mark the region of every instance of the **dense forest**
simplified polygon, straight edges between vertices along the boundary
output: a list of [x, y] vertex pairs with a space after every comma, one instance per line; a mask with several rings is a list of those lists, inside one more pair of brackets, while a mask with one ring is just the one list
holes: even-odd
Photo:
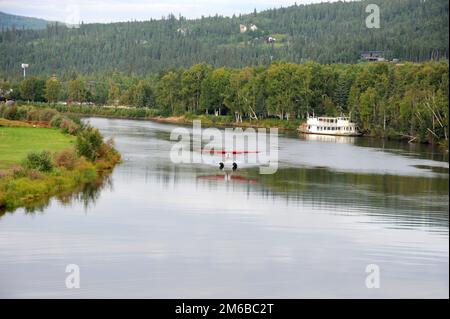
[[[48, 25], [44, 30], [24, 30], [12, 28], [0, 33], [0, 78], [13, 79], [21, 76], [21, 63], [29, 63], [28, 74], [38, 76], [56, 75], [59, 79], [68, 80], [77, 73], [87, 75], [118, 72], [130, 75], [145, 75], [150, 72], [160, 72], [172, 68], [187, 68], [197, 63], [207, 63], [215, 67], [226, 67], [267, 66], [274, 61], [301, 63], [312, 60], [322, 63], [357, 63], [363, 50], [383, 50], [387, 59], [396, 59], [415, 62], [448, 58], [448, 0], [371, 0], [366, 1], [338, 2], [292, 6], [230, 17], [214, 16], [190, 20], [172, 15], [158, 20], [104, 24], [82, 24], [77, 28], [69, 28], [61, 24]], [[370, 2], [380, 6], [380, 28], [367, 28], [365, 22], [367, 15], [365, 8]], [[241, 32], [240, 25], [247, 26], [246, 32]], [[268, 36], [276, 39], [268, 42]]]
[[[76, 111], [81, 102], [85, 104], [84, 113], [88, 113], [93, 104], [100, 104], [133, 106], [143, 111], [142, 115], [196, 115], [205, 114], [228, 117], [237, 122], [275, 118], [280, 121], [303, 120], [309, 114], [330, 115], [349, 114], [363, 132], [370, 135], [406, 137], [420, 141], [448, 141], [448, 128], [449, 66], [447, 61], [443, 62], [407, 63], [378, 62], [359, 64], [336, 64], [326, 65], [313, 62], [298, 64], [283, 62], [272, 63], [269, 67], [219, 68], [203, 63], [186, 68], [174, 69], [141, 77], [135, 75], [131, 76], [115, 73], [104, 76], [77, 76], [68, 81], [61, 81], [55, 75], [45, 79], [30, 76], [19, 82], [0, 81], [0, 90], [3, 99], [56, 103], [60, 101], [68, 101], [69, 106], [64, 106], [64, 111]], [[12, 108], [9, 118], [14, 119], [16, 111]]]

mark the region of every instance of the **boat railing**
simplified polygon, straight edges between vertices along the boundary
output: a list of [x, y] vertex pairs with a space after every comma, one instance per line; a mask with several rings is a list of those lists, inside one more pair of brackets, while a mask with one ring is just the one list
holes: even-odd
[[326, 126], [329, 127], [353, 127], [356, 125], [353, 123], [337, 123], [323, 122], [319, 121], [316, 123], [309, 123], [308, 125]]

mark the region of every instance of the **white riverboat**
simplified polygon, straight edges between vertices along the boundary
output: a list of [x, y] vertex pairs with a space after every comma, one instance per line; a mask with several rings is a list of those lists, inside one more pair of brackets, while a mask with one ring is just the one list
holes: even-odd
[[349, 117], [342, 116], [340, 117], [319, 117], [311, 116], [313, 117], [308, 117], [307, 122], [302, 124], [298, 129], [300, 132], [308, 134], [330, 135], [341, 136], [356, 136], [360, 135], [356, 124], [351, 122]]

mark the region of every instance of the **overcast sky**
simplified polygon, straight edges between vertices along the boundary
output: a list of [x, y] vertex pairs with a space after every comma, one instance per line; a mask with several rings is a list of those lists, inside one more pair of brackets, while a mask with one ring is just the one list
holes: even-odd
[[297, 2], [297, 4], [328, 2], [327, 0], [96, 0], [29, 0], [25, 1], [21, 0], [0, 0], [0, 11], [8, 13], [26, 16], [36, 17], [70, 23], [89, 22], [105, 22], [139, 20], [147, 20], [151, 18], [160, 18], [171, 13], [176, 15], [180, 14], [186, 17], [191, 18], [218, 14], [228, 16], [241, 13], [251, 13], [255, 7], [258, 11], [266, 9], [290, 6]]

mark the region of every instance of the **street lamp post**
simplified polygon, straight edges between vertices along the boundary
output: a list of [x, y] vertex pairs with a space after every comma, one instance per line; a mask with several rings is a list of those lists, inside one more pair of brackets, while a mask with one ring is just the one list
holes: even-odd
[[23, 69], [23, 75], [25, 79], [26, 76], [26, 68], [30, 67], [29, 66], [29, 64], [22, 63], [21, 66]]

